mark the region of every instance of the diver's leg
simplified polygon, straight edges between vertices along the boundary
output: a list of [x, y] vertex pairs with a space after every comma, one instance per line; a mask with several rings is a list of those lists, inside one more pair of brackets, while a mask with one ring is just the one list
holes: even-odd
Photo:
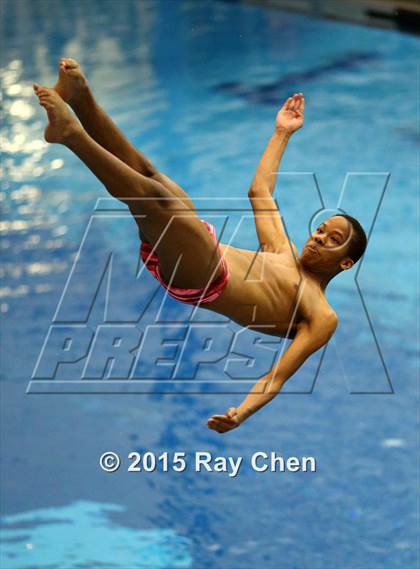
[[151, 244], [156, 246], [163, 277], [169, 281], [181, 257], [177, 271], [172, 281], [173, 286], [184, 288], [200, 288], [206, 286], [210, 279], [216, 278], [220, 270], [216, 247], [210, 235], [193, 210], [185, 205], [182, 198], [176, 197], [162, 184], [135, 171], [92, 139], [76, 119], [60, 96], [52, 89], [35, 85], [34, 88], [42, 106], [46, 108], [49, 120], [45, 135], [47, 141], [64, 144], [84, 162], [113, 196], [128, 204], [133, 213], [142, 217], [138, 222], [144, 230]]
[[182, 198], [186, 203], [190, 203], [192, 210], [194, 206], [189, 197], [179, 185], [163, 173], [158, 171], [151, 161], [131, 143], [96, 101], [85, 76], [76, 60], [69, 58], [62, 58], [59, 63], [59, 78], [54, 88], [67, 103], [71, 106], [89, 135], [102, 146], [139, 173], [153, 178], [164, 185], [175, 195]]

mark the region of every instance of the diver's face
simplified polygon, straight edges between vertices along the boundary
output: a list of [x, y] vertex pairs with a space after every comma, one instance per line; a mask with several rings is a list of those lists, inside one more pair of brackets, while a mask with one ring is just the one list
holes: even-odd
[[335, 272], [349, 268], [354, 264], [347, 254], [352, 234], [352, 227], [350, 223], [345, 217], [333, 216], [320, 224], [313, 232], [304, 245], [301, 256], [301, 261], [303, 265], [313, 269], [321, 269], [328, 272]]

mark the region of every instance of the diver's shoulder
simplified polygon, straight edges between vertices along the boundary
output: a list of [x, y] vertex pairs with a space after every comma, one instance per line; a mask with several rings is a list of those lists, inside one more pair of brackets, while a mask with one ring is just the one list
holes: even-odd
[[319, 328], [330, 327], [336, 327], [339, 321], [338, 316], [334, 309], [329, 304], [325, 297], [318, 297], [316, 298], [310, 297], [310, 309], [307, 311], [302, 320], [308, 325]]
[[337, 327], [339, 322], [338, 316], [334, 309], [330, 306], [327, 300], [325, 298], [325, 302], [319, 303], [316, 311], [312, 315], [312, 324], [317, 327], [321, 328], [329, 332], [329, 333], [333, 333]]
[[321, 323], [327, 332], [332, 335], [335, 331], [339, 323], [339, 319], [337, 314], [331, 306], [327, 302], [327, 306], [323, 310], [321, 317]]
[[334, 334], [338, 324], [338, 316], [332, 308], [319, 308], [312, 313], [310, 317], [302, 320], [297, 326], [297, 330], [306, 329], [307, 331], [316, 341], [321, 346], [327, 343]]

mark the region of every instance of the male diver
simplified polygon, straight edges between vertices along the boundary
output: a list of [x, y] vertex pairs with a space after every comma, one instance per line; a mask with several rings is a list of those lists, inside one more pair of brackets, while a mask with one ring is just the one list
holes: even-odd
[[78, 63], [71, 58], [62, 58], [59, 64], [59, 77], [54, 89], [34, 84], [34, 90], [48, 116], [45, 138], [47, 142], [63, 144], [78, 156], [104, 185], [110, 194], [127, 205], [138, 226], [141, 243], [140, 255], [147, 268], [174, 298], [224, 315], [245, 327], [292, 340], [286, 351], [272, 369], [258, 380], [239, 406], [230, 408], [224, 415], [214, 415], [208, 421], [209, 428], [222, 433], [233, 429], [273, 399], [285, 383], [308, 357], [327, 343], [337, 327], [338, 317], [325, 297], [325, 290], [330, 280], [342, 271], [350, 269], [364, 253], [367, 242], [365, 233], [357, 220], [347, 215], [334, 215], [319, 225], [308, 238], [300, 254], [288, 238], [272, 195], [280, 162], [291, 135], [304, 125], [304, 98], [301, 92], [288, 98], [276, 115], [274, 131], [260, 160], [248, 194], [254, 213], [256, 230], [260, 246], [257, 252], [217, 242], [214, 226], [200, 218], [191, 199], [181, 187], [160, 171], [132, 145], [97, 103]]

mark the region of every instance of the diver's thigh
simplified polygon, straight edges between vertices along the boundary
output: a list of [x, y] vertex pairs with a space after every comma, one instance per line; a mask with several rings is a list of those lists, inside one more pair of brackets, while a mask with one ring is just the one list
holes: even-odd
[[210, 280], [214, 280], [219, 274], [219, 258], [217, 247], [207, 229], [197, 216], [183, 216], [177, 215], [172, 217], [160, 240], [156, 243], [156, 249], [160, 264], [161, 272], [167, 283], [172, 279], [171, 285], [181, 288], [201, 288], [206, 286]]

